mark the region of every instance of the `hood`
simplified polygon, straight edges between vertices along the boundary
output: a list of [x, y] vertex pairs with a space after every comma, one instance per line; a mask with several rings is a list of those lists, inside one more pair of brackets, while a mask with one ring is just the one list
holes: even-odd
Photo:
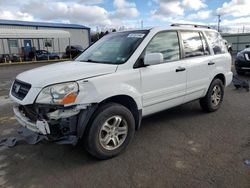
[[78, 80], [101, 75], [113, 73], [116, 71], [117, 65], [112, 65], [95, 63], [91, 63], [75, 61], [66, 61], [68, 62], [57, 63], [33, 69], [30, 70], [22, 73], [17, 76], [17, 79], [24, 82], [29, 83], [34, 87], [44, 87], [48, 85], [65, 82]]

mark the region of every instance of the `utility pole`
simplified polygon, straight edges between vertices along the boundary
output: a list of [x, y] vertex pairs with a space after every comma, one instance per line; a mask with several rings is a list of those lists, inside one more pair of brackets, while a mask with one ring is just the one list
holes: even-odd
[[218, 15], [218, 28], [217, 29], [219, 33], [220, 31], [220, 25], [221, 19], [221, 15]]
[[143, 29], [143, 20], [141, 20], [141, 29]]
[[97, 39], [98, 41], [100, 37], [99, 34], [99, 27], [97, 25], [96, 28]]

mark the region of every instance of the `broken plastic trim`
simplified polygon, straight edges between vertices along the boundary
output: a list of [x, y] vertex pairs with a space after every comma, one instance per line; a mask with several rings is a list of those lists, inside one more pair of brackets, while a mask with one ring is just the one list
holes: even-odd
[[63, 118], [67, 118], [77, 115], [81, 110], [86, 109], [90, 105], [85, 105], [81, 104], [83, 105], [78, 105], [72, 108], [70, 108], [64, 109], [64, 108], [56, 110], [57, 111], [51, 112], [47, 114], [50, 120], [58, 120]]
[[[42, 141], [47, 141], [49, 140], [47, 136], [36, 133], [24, 127], [20, 127], [18, 130], [18, 135], [14, 137], [12, 137], [0, 139], [0, 146], [13, 147], [19, 144], [24, 143], [31, 145], [34, 145], [39, 143]], [[53, 141], [54, 143], [59, 144], [65, 144], [76, 145], [78, 141], [78, 139], [77, 137], [72, 135], [73, 136], [65, 136]]]
[[33, 122], [22, 114], [19, 110], [18, 107], [13, 107], [13, 110], [17, 120], [22, 126], [27, 128], [34, 132], [44, 134], [42, 135], [50, 134], [49, 126], [47, 122], [44, 120], [38, 121], [35, 123]]

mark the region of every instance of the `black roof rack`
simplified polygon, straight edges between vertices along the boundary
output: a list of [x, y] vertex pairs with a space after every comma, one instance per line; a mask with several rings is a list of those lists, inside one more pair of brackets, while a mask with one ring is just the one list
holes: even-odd
[[170, 25], [173, 26], [191, 26], [197, 28], [206, 28], [211, 29], [211, 27], [209, 26], [204, 25], [192, 24], [184, 24], [178, 23], [174, 23]]

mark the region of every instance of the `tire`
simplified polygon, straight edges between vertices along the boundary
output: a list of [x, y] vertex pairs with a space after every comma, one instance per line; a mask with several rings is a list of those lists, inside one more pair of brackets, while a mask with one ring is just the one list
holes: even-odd
[[207, 112], [213, 112], [219, 109], [223, 100], [224, 94], [224, 86], [221, 80], [219, 79], [214, 79], [210, 85], [210, 86], [207, 92], [206, 96], [200, 99], [200, 105], [203, 110]]
[[88, 152], [95, 157], [99, 159], [108, 159], [116, 156], [124, 151], [133, 138], [135, 130], [135, 121], [133, 115], [130, 110], [123, 106], [119, 104], [115, 103], [109, 103], [101, 106], [96, 112], [88, 128], [86, 137], [85, 138], [85, 146]]

